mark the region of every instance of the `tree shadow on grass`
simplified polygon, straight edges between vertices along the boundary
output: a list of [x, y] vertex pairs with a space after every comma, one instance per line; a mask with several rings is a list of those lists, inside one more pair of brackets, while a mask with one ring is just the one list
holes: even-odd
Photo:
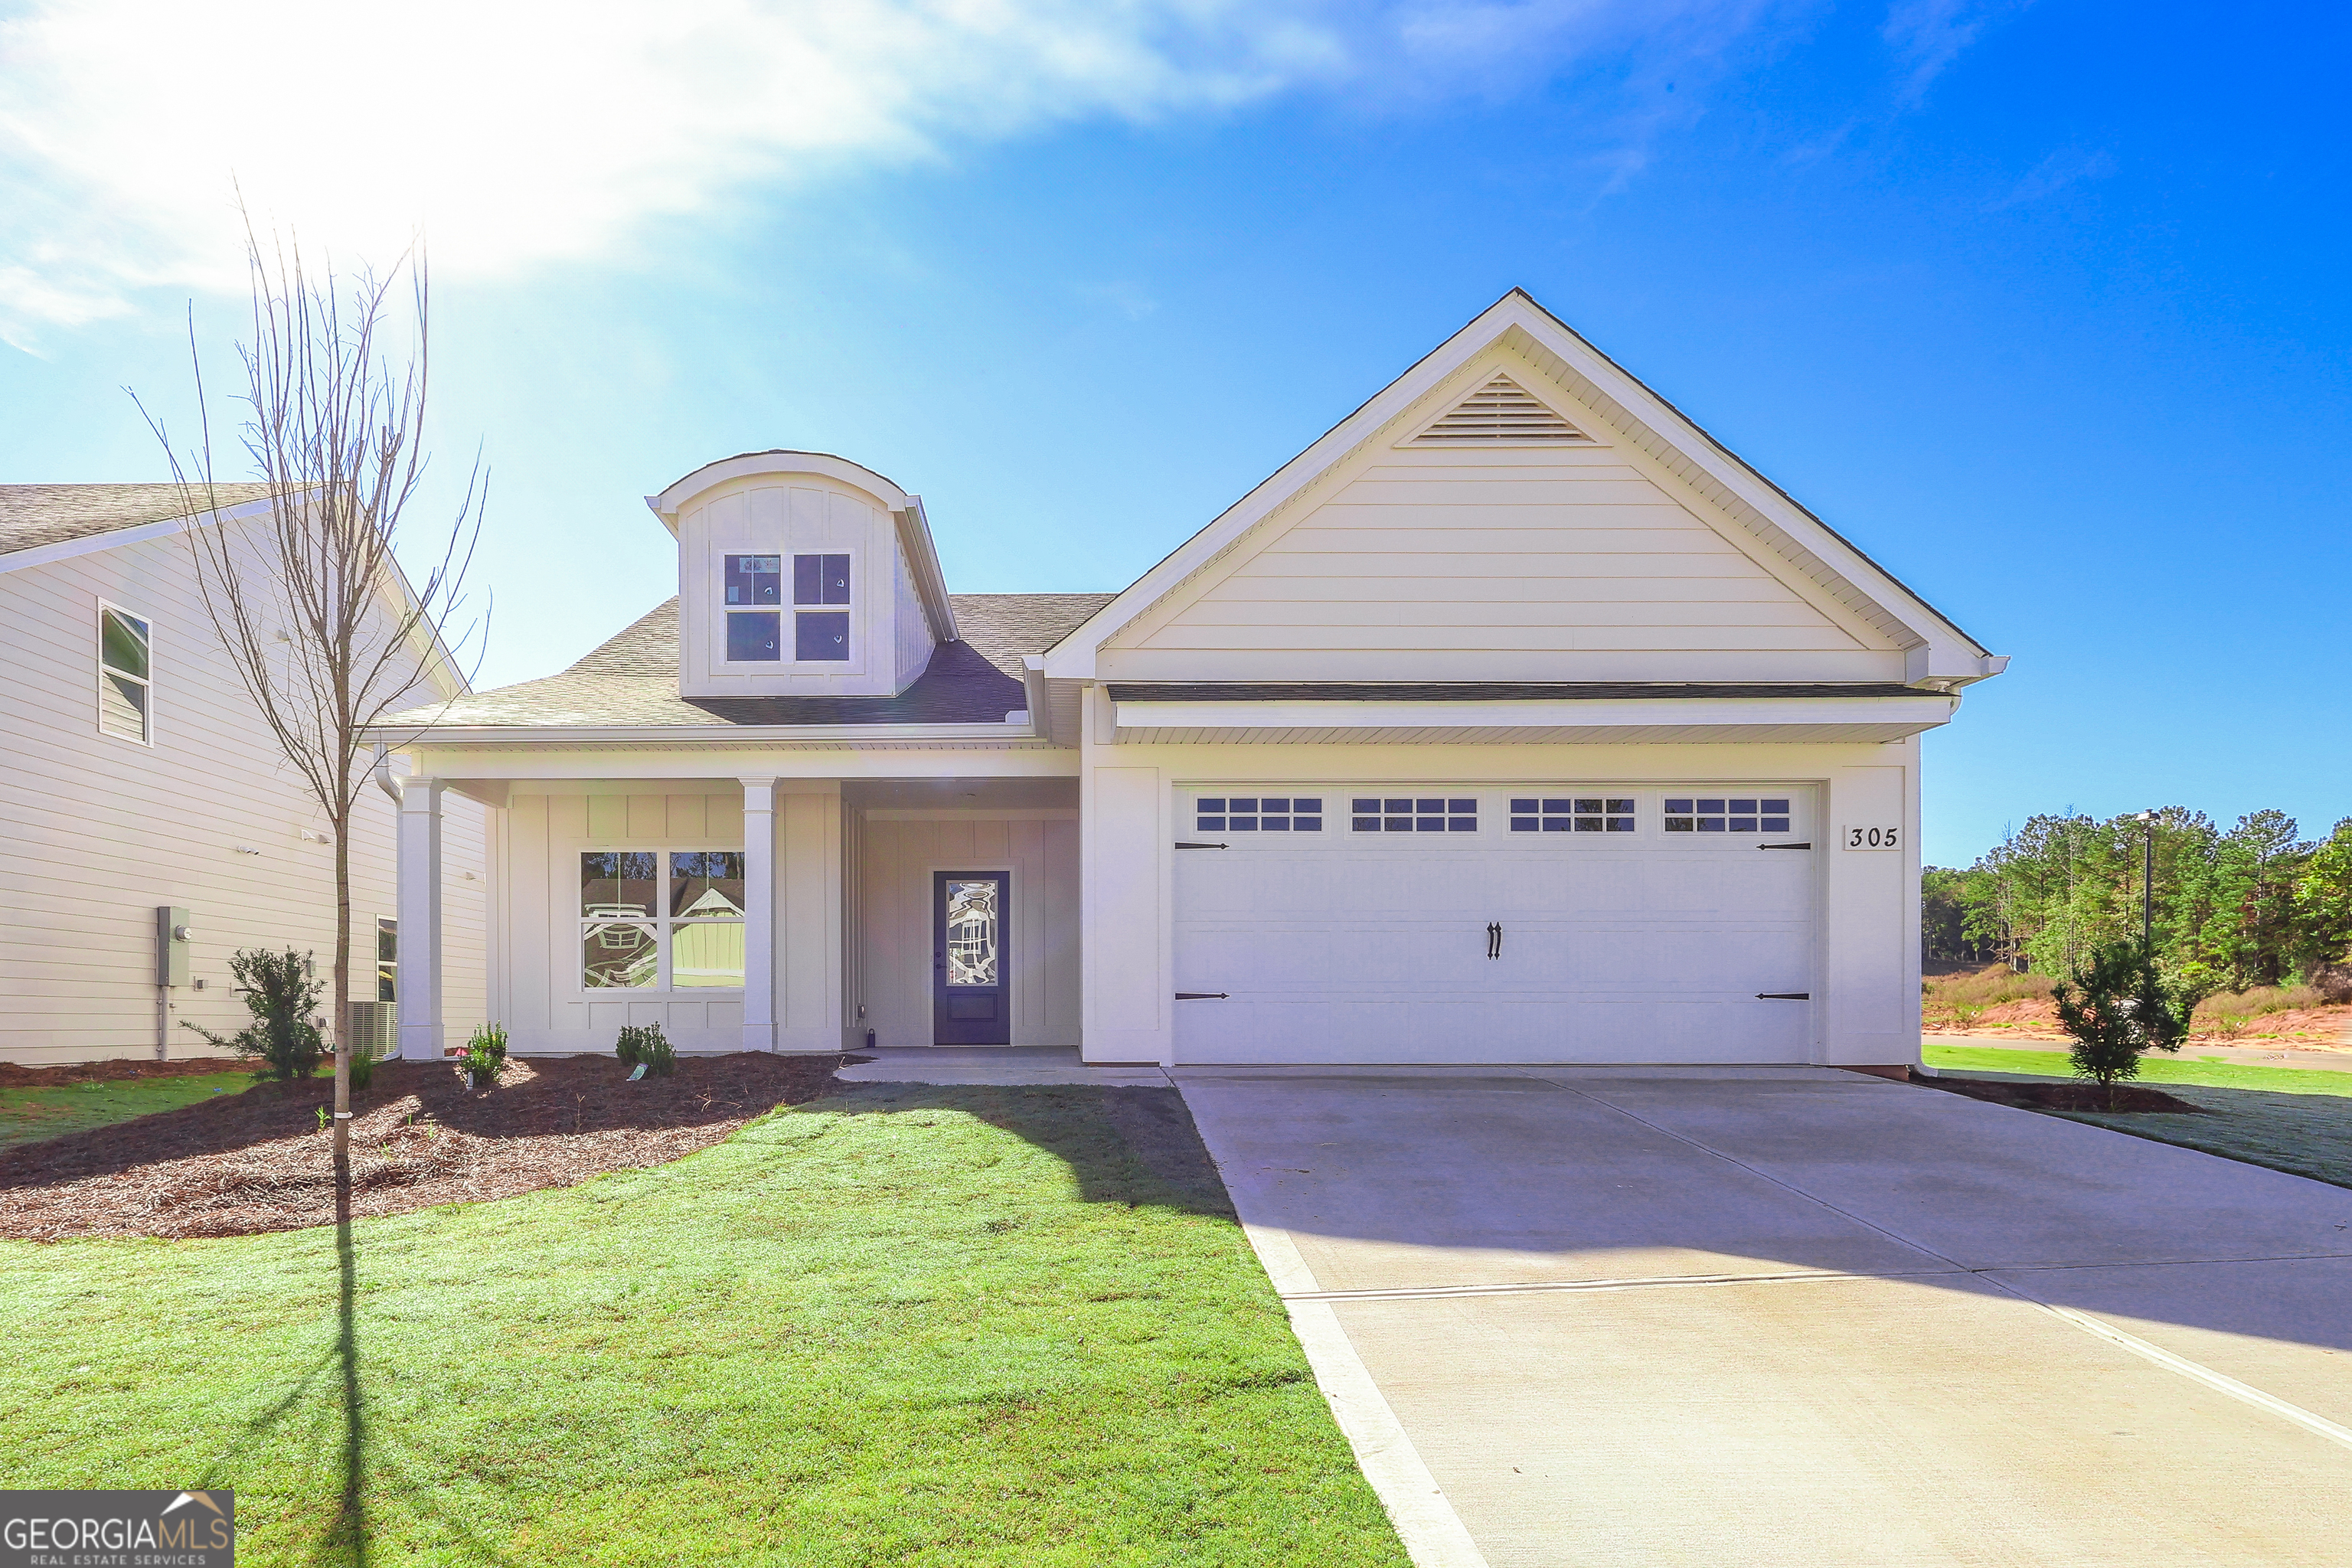
[[1160, 1206], [1226, 1219], [1234, 1218], [1234, 1206], [1180, 1092], [1172, 1088], [1071, 1086], [944, 1086], [907, 1083], [848, 1084], [807, 1109], [823, 1113], [908, 1115], [929, 1110], [966, 1113], [1061, 1160], [1073, 1173], [1084, 1202], [1129, 1206]]
[[[2097, 1110], [2044, 1112], [2126, 1133], [2352, 1188], [2352, 1096], [2189, 1084], [2165, 1079], [2141, 1080], [2198, 1108], [2197, 1112], [2107, 1114]], [[2033, 1084], [2059, 1081], [2047, 1076], [1970, 1070], [1948, 1072], [1947, 1077]]]

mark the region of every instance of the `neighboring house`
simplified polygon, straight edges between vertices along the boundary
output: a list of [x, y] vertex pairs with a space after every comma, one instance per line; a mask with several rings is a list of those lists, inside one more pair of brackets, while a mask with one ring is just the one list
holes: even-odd
[[[711, 463], [648, 500], [678, 542], [681, 594], [559, 676], [460, 700], [415, 737], [404, 814], [403, 929], [442, 927], [446, 963], [478, 956], [432, 905], [436, 826], [455, 795], [492, 806], [489, 1005], [522, 1051], [607, 1050], [624, 1023], [659, 1023], [683, 1049], [827, 1051], [859, 1043], [1081, 1045], [1087, 1060], [1171, 1063], [1654, 1062], [1906, 1064], [1918, 1058], [1918, 737], [2003, 663], [1522, 293], [1515, 290], [1118, 595], [950, 595], [919, 499], [840, 457], [772, 450]], [[459, 1023], [410, 946], [400, 1028], [406, 1053], [438, 1053]]]
[[[318, 807], [244, 689], [202, 605], [180, 489], [171, 484], [0, 485], [0, 801], [5, 852], [0, 898], [0, 1060], [28, 1064], [215, 1054], [183, 1021], [229, 1033], [248, 1020], [226, 963], [239, 947], [293, 947], [315, 952], [321, 973], [331, 964], [335, 902], [331, 843]], [[353, 999], [366, 1005], [357, 1023], [389, 1042], [389, 998], [397, 983], [394, 803], [372, 784], [360, 800], [353, 833]], [[442, 996], [468, 1023], [481, 1017], [482, 814], [463, 810], [449, 816], [447, 934], [459, 939]], [[192, 931], [186, 985], [158, 985], [156, 909], [184, 908]], [[268, 513], [263, 486], [218, 486], [226, 527]], [[462, 694], [454, 681], [445, 691], [420, 685], [413, 701]]]

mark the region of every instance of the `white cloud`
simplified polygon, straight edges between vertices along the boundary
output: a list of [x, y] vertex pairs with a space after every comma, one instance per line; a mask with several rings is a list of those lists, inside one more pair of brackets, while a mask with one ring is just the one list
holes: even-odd
[[27, 0], [0, 35], [0, 333], [13, 340], [131, 310], [142, 289], [242, 289], [233, 178], [262, 220], [294, 225], [312, 247], [383, 258], [423, 226], [443, 274], [503, 273], [661, 238], [657, 219], [706, 213], [758, 184], [942, 156], [959, 145], [1098, 117], [1139, 122], [1228, 110], [1286, 93], [1342, 91], [1352, 103], [1507, 91], [1597, 54], [1712, 54], [1750, 28], [1769, 0], [662, 0], [657, 4], [499, 4], [478, 0]]
[[2000, 211], [2042, 199], [2083, 180], [2105, 178], [2116, 173], [2115, 159], [2104, 149], [2086, 152], [2080, 149], [2063, 149], [2049, 155], [2029, 172], [2005, 195], [1987, 205], [1987, 212]]
[[2025, 0], [1895, 0], [1882, 28], [1883, 36], [1904, 58], [1909, 71], [1904, 97], [1916, 99], [1939, 73], [1975, 41], [1989, 22], [2016, 8]]

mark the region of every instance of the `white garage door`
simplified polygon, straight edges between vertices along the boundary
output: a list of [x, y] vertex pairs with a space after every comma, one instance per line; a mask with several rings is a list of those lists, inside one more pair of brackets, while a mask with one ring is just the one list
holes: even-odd
[[1807, 1060], [1812, 1035], [1814, 803], [1809, 789], [1786, 785], [1636, 787], [1584, 784], [1538, 788], [1325, 786], [1208, 785], [1180, 792], [1175, 880], [1176, 1060], [1181, 1063], [1790, 1063]]

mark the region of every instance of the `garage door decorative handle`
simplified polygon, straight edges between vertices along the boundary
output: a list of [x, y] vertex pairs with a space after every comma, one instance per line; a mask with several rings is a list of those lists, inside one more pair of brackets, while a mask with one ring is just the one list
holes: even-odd
[[1755, 993], [1757, 999], [1787, 1000], [1810, 1000], [1810, 993]]
[[1810, 841], [1780, 844], [1762, 844], [1755, 847], [1762, 850], [1810, 850], [1812, 847]]
[[1229, 993], [1187, 993], [1180, 992], [1173, 994], [1177, 1000], [1229, 999]]
[[1193, 842], [1178, 841], [1172, 846], [1177, 850], [1225, 849], [1230, 846], [1221, 843]]
[[1489, 922], [1486, 929], [1488, 943], [1486, 956], [1489, 960], [1500, 959], [1502, 938], [1502, 928], [1499, 922]]

